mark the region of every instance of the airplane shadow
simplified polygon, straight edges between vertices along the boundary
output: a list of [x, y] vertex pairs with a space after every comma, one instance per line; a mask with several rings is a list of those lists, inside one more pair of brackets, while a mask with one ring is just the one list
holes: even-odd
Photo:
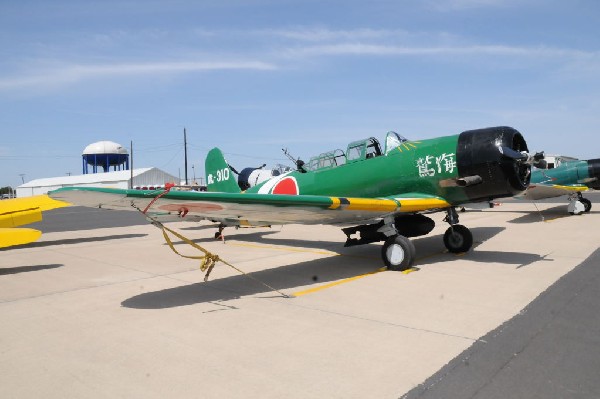
[[59, 245], [65, 245], [89, 242], [95, 242], [106, 241], [110, 240], [132, 238], [137, 238], [147, 236], [147, 234], [123, 234], [121, 235], [100, 236], [94, 237], [77, 238], [48, 241], [35, 242], [27, 244], [10, 247], [0, 248], [0, 252], [19, 248], [30, 248], [45, 247]]
[[[312, 248], [339, 247], [343, 258], [336, 256], [277, 267], [252, 273], [252, 277], [288, 294], [299, 287], [336, 281], [372, 272], [381, 267], [380, 253], [381, 245], [375, 244], [346, 248], [339, 242], [319, 242], [283, 239], [265, 239], [263, 232], [244, 235], [244, 241], [254, 240], [261, 243], [308, 247]], [[280, 295], [245, 275], [237, 275], [220, 279], [140, 294], [127, 299], [120, 304], [124, 307], [139, 309], [160, 309], [191, 305], [201, 303], [227, 301], [245, 296], [268, 293], [268, 297], [276, 297]], [[503, 263], [520, 267], [533, 263], [543, 258], [538, 255], [525, 253], [493, 251], [475, 251], [467, 252], [465, 259], [486, 263]], [[442, 252], [445, 250], [441, 234], [413, 240], [418, 253], [428, 253], [442, 256], [427, 256], [421, 260], [417, 260], [417, 267], [442, 262], [457, 255]], [[481, 243], [500, 233], [504, 228], [492, 227], [472, 228], [473, 234], [477, 243]], [[227, 267], [218, 263], [217, 267]], [[385, 273], [398, 273], [391, 270]], [[343, 256], [343, 255], [362, 255], [360, 256]]]
[[482, 263], [497, 263], [509, 265], [516, 265], [516, 269], [521, 268], [541, 260], [546, 260], [547, 255], [541, 256], [537, 254], [520, 252], [502, 251], [486, 251], [477, 249], [477, 247], [506, 229], [502, 227], [482, 227], [471, 229], [474, 241], [473, 248], [466, 253], [462, 254], [455, 254], [447, 252], [440, 236], [426, 237], [414, 242], [417, 254], [426, 252], [425, 248], [429, 248], [430, 253], [432, 248], [437, 248], [435, 254], [440, 256], [426, 256], [422, 258], [417, 257], [415, 266], [419, 267], [430, 264], [439, 263], [441, 259], [455, 259], [459, 256], [470, 261]]
[[[559, 205], [554, 207], [539, 211], [534, 208], [530, 211], [521, 211], [524, 215], [508, 221], [509, 223], [520, 224], [527, 224], [531, 223], [542, 222], [549, 219], [554, 220], [563, 218], [572, 217], [584, 216], [586, 214], [576, 215], [572, 215], [568, 213], [567, 209], [567, 205]], [[595, 213], [594, 211], [589, 213]]]
[[216, 232], [218, 228], [218, 224], [214, 224], [210, 225], [202, 224], [204, 225], [200, 225], [188, 226], [180, 228], [180, 230], [186, 230], [184, 231], [195, 230], [202, 230], [211, 229], [215, 231]]
[[[191, 305], [199, 303], [226, 301], [246, 296], [260, 294], [268, 294], [268, 298], [281, 296], [255, 280], [244, 275], [237, 275], [229, 277], [151, 292], [140, 294], [125, 300], [121, 303], [123, 307], [139, 309], [160, 309]], [[286, 265], [251, 273], [252, 277], [290, 295], [288, 290], [318, 282], [323, 283], [344, 279], [371, 272], [380, 267], [378, 260], [368, 260], [344, 257], [345, 258], [332, 257], [291, 265]], [[228, 266], [221, 264], [217, 264], [216, 268]]]
[[[319, 241], [294, 239], [272, 238], [268, 236], [276, 234], [280, 231], [278, 230], [258, 231], [250, 233], [237, 234], [237, 236], [233, 230], [229, 235], [225, 229], [225, 242], [236, 240], [240, 242], [270, 245], [276, 245], [298, 247], [326, 250], [330, 250], [335, 247], [342, 248], [344, 244], [343, 241]], [[192, 241], [199, 244], [209, 242], [209, 243], [218, 242], [214, 237], [205, 237], [194, 239], [186, 237]], [[186, 244], [182, 241], [173, 241], [174, 245]], [[344, 234], [340, 230], [339, 235], [341, 239], [345, 238]]]
[[7, 268], [0, 268], [0, 275], [9, 275], [36, 271], [56, 268], [64, 266], [63, 264], [48, 264], [46, 265], [41, 265], [23, 266]]

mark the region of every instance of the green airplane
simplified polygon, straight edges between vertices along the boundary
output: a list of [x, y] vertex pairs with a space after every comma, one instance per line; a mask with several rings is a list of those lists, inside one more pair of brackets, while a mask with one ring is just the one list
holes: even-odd
[[567, 195], [569, 200], [568, 211], [570, 214], [577, 215], [590, 211], [592, 207], [592, 202], [588, 199], [583, 197], [582, 192], [590, 189], [600, 189], [600, 159], [580, 160], [573, 158], [561, 156], [546, 156], [543, 162], [538, 164], [539, 168], [534, 168], [532, 172], [531, 183], [528, 189], [516, 197], [521, 199], [537, 200]]
[[148, 216], [158, 221], [185, 220], [209, 220], [219, 223], [218, 237], [226, 226], [266, 226], [282, 224], [332, 224], [341, 226], [347, 238], [345, 245], [349, 246], [384, 241], [382, 256], [384, 264], [391, 270], [407, 270], [415, 260], [415, 248], [409, 238], [428, 234], [434, 227], [434, 221], [425, 215], [434, 212], [446, 212], [445, 220], [450, 226], [444, 234], [444, 243], [450, 252], [457, 253], [468, 251], [474, 242], [470, 230], [461, 224], [455, 208], [461, 205], [517, 195], [527, 189], [530, 182], [532, 165], [540, 160], [541, 154], [530, 155], [523, 135], [511, 127], [493, 127], [467, 131], [454, 135], [418, 141], [409, 141], [394, 132], [388, 132], [384, 149], [374, 137], [350, 143], [345, 151], [337, 150], [324, 153], [307, 163], [297, 160], [294, 170], [270, 176], [257, 184], [239, 184], [220, 150], [214, 147], [208, 154], [206, 160], [207, 192], [170, 190], [165, 192], [82, 187], [65, 187], [49, 193], [50, 197], [76, 205], [114, 209], [143, 209]]

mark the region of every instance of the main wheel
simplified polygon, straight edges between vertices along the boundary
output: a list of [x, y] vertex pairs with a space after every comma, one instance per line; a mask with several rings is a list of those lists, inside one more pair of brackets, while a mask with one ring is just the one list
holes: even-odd
[[382, 248], [382, 256], [384, 263], [388, 268], [389, 270], [402, 271], [409, 269], [414, 262], [416, 252], [413, 243], [407, 238], [401, 235], [397, 235], [391, 237], [386, 240]]
[[592, 204], [590, 200], [586, 198], [580, 198], [579, 200], [584, 206], [584, 212], [590, 212], [591, 208], [592, 208]]
[[449, 227], [445, 232], [443, 240], [445, 245], [449, 252], [455, 253], [459, 253], [466, 252], [470, 249], [473, 243], [473, 238], [471, 233], [469, 229], [462, 225], [457, 224]]
[[[569, 214], [574, 215], [580, 215], [585, 212], [586, 206], [584, 202], [584, 198], [583, 198], [569, 202], [568, 209]], [[591, 208], [591, 203], [590, 205], [590, 210]]]

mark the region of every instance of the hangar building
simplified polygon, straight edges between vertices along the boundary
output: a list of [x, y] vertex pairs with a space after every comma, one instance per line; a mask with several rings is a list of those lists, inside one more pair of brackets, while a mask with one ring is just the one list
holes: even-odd
[[88, 145], [82, 153], [83, 175], [76, 175], [37, 179], [23, 184], [16, 188], [17, 197], [24, 197], [43, 194], [62, 187], [76, 186], [114, 188], [126, 189], [131, 187], [135, 188], [152, 189], [164, 187], [165, 183], [181, 183], [178, 178], [156, 168], [141, 168], [130, 170], [129, 155], [124, 147], [117, 143], [110, 141], [101, 141]]
[[17, 197], [25, 197], [42, 194], [63, 187], [75, 186], [92, 187], [119, 188], [124, 189], [129, 188], [132, 173], [133, 175], [133, 187], [156, 187], [164, 186], [165, 183], [175, 183], [179, 184], [179, 178], [156, 168], [141, 168], [137, 169], [117, 171], [101, 173], [88, 174], [36, 179], [16, 187]]

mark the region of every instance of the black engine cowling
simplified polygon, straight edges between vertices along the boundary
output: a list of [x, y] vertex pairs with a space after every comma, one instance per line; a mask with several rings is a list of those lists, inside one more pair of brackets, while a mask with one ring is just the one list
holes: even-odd
[[595, 180], [587, 184], [590, 188], [596, 189], [600, 189], [600, 159], [591, 159], [587, 161], [588, 163], [588, 171], [590, 178], [595, 178]]
[[531, 166], [527, 161], [527, 145], [524, 138], [516, 129], [503, 126], [472, 130], [463, 132], [459, 136], [457, 152], [457, 162], [459, 178], [467, 178], [473, 176], [481, 176], [481, 183], [464, 187], [465, 192], [468, 198], [473, 201], [478, 201], [496, 198], [513, 196], [527, 189], [529, 185], [531, 176]]

